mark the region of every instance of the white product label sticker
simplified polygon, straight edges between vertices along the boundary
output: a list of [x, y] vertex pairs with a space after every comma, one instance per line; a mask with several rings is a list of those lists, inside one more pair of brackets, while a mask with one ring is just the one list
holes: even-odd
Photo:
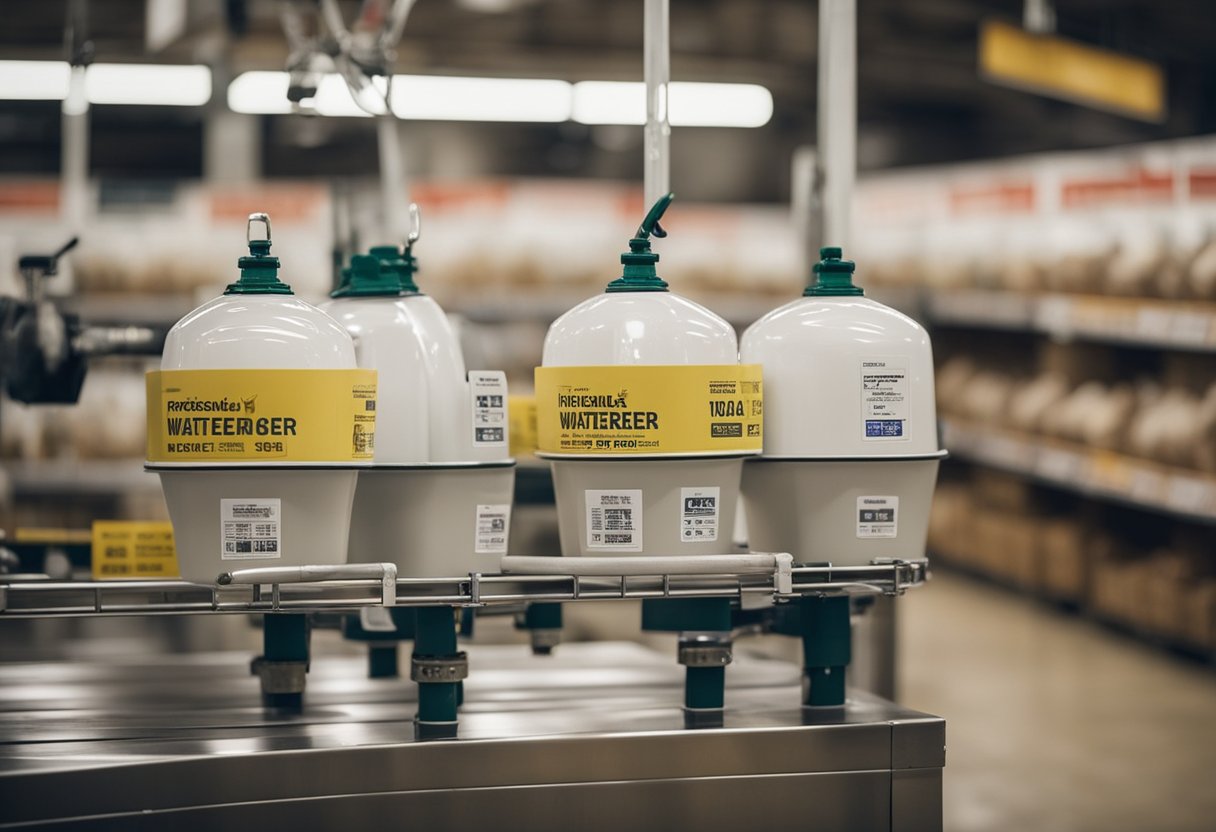
[[506, 554], [508, 549], [510, 514], [510, 504], [494, 504], [492, 505], [477, 505], [476, 510], [476, 533], [475, 554]]
[[895, 496], [862, 496], [857, 498], [857, 538], [893, 538], [897, 536], [897, 530], [899, 498]]
[[908, 400], [907, 360], [902, 358], [866, 358], [861, 361], [862, 434], [863, 440], [900, 440], [908, 438]]
[[473, 442], [476, 447], [497, 446], [507, 447], [508, 439], [507, 397], [508, 393], [505, 373], [501, 371], [470, 371], [468, 375], [472, 413]]
[[639, 489], [625, 490], [585, 490], [587, 548], [634, 552], [642, 552], [643, 492]]
[[243, 498], [239, 499], [221, 499], [221, 558], [225, 560], [260, 559], [276, 559], [282, 556], [281, 538], [282, 528], [281, 499], [277, 498]]
[[374, 607], [361, 607], [359, 613], [361, 628], [368, 632], [393, 632], [397, 629], [388, 608], [380, 606]]
[[681, 488], [681, 511], [680, 540], [686, 543], [712, 542], [718, 539], [720, 492], [720, 487], [705, 487], [703, 488]]

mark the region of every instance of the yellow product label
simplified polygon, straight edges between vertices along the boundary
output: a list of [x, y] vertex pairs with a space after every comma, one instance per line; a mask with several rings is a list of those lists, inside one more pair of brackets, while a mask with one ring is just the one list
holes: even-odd
[[537, 422], [536, 399], [530, 395], [509, 395], [508, 400], [510, 452], [511, 457], [520, 457], [534, 454], [537, 448]]
[[19, 527], [14, 531], [13, 542], [19, 544], [58, 545], [78, 545], [91, 543], [92, 537], [91, 532], [86, 529], [72, 529], [41, 527]]
[[175, 550], [172, 525], [166, 522], [110, 521], [95, 521], [92, 530], [92, 572], [94, 579], [161, 579], [178, 577], [180, 573]]
[[376, 407], [376, 371], [367, 369], [327, 370], [294, 369], [280, 370], [225, 369], [221, 370], [166, 370], [147, 373], [147, 458], [152, 463], [247, 462], [347, 463], [373, 460]]
[[760, 365], [679, 365], [675, 366], [616, 366], [538, 367], [535, 372], [538, 444], [540, 454], [614, 456], [620, 455], [746, 453], [761, 452], [763, 445], [762, 373]]

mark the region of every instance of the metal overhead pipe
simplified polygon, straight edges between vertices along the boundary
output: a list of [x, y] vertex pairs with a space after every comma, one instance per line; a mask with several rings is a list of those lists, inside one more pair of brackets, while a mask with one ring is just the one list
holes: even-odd
[[646, 89], [646, 121], [644, 131], [644, 201], [648, 207], [670, 192], [670, 124], [668, 111], [670, 72], [669, 26], [670, 12], [670, 0], [645, 0], [644, 17], [644, 74]]
[[62, 133], [61, 166], [62, 218], [71, 233], [80, 233], [86, 220], [88, 196], [89, 135], [89, 106], [85, 86], [85, 74], [94, 57], [94, 44], [89, 38], [89, 26], [88, 5], [86, 0], [69, 0], [65, 25], [65, 48], [71, 69], [68, 91], [61, 108], [61, 129]]
[[818, 137], [822, 174], [822, 245], [840, 246], [848, 250], [851, 245], [852, 198], [856, 172], [857, 107], [856, 102], [856, 0], [820, 0], [818, 72]]
[[[398, 121], [392, 109], [392, 73], [396, 48], [415, 0], [364, 0], [354, 26], [348, 29], [336, 0], [321, 0], [322, 17], [338, 45], [339, 53], [334, 60], [339, 72], [346, 81], [355, 103], [376, 118], [380, 180], [381, 209], [385, 239], [396, 240], [405, 238], [409, 198]], [[367, 106], [360, 96], [366, 90], [376, 91], [373, 81], [377, 76], [385, 79], [382, 107], [378, 113]]]

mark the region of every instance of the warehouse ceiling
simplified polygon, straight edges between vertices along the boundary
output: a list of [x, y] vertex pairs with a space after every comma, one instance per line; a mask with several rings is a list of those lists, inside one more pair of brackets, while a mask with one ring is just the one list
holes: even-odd
[[[859, 0], [859, 165], [867, 169], [1100, 146], [1216, 132], [1216, 21], [1209, 0], [1056, 0], [1059, 34], [1161, 63], [1167, 72], [1169, 108], [1164, 124], [1149, 124], [993, 85], [976, 74], [977, 30], [990, 17], [1020, 22], [1023, 0]], [[676, 130], [673, 153], [685, 152], [685, 169], [705, 171], [704, 198], [783, 200], [788, 190], [788, 154], [815, 137], [817, 4], [811, 0], [672, 0], [672, 73], [675, 80], [744, 81], [763, 84], [774, 93], [773, 122], [761, 129]], [[397, 71], [586, 79], [641, 79], [642, 0], [418, 0], [398, 50]], [[276, 0], [190, 0], [186, 32], [155, 55], [145, 51], [145, 0], [90, 0], [88, 28], [100, 61], [208, 62], [228, 77], [248, 69], [282, 69], [287, 53]], [[485, 147], [476, 172], [494, 175], [577, 175], [629, 178], [640, 177], [640, 130], [563, 125], [459, 125]], [[99, 107], [93, 113], [94, 171], [106, 175], [201, 176], [203, 114], [199, 109]], [[375, 159], [374, 132], [367, 122], [341, 118], [303, 127], [294, 117], [264, 117], [263, 169], [268, 175], [365, 174]], [[58, 106], [52, 102], [0, 102], [0, 170], [55, 171], [58, 165]], [[63, 58], [67, 0], [5, 0], [0, 58]], [[419, 137], [450, 135], [451, 126], [414, 125]], [[733, 176], [716, 174], [724, 158], [738, 168]], [[358, 4], [347, 2], [348, 20]]]

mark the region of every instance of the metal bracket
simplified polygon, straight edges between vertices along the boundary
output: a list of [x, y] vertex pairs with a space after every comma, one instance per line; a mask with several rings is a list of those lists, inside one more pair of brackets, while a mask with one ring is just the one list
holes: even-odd
[[468, 677], [469, 667], [466, 653], [461, 652], [452, 656], [427, 658], [413, 657], [411, 661], [411, 668], [410, 679], [420, 684], [443, 683], [451, 684], [459, 682]]
[[396, 606], [398, 569], [394, 563], [382, 563], [352, 564], [329, 566], [267, 567], [242, 569], [220, 574], [215, 582], [221, 586], [246, 585], [271, 585], [273, 593], [277, 596], [279, 584], [366, 579], [373, 576], [381, 581], [382, 607]]
[[259, 677], [263, 693], [268, 694], [284, 694], [301, 693], [305, 690], [307, 662], [293, 661], [268, 661], [261, 657], [252, 659], [250, 667], [251, 673]]
[[732, 662], [732, 643], [728, 635], [722, 636], [700, 634], [681, 638], [678, 647], [678, 662], [687, 667], [720, 667], [728, 665]]

